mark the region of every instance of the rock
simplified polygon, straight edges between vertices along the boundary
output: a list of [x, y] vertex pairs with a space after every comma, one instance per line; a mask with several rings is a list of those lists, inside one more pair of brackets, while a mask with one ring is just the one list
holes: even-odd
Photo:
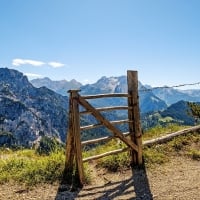
[[[0, 68], [0, 111], [0, 132], [4, 131], [12, 133], [14, 139], [10, 142], [16, 145], [28, 146], [29, 148], [33, 143], [40, 135], [44, 135], [53, 136], [58, 138], [64, 142], [66, 137], [67, 121], [68, 98], [58, 94], [44, 87], [40, 88], [36, 88], [28, 81], [27, 77], [18, 71], [5, 68]], [[7, 141], [5, 136], [0, 139], [0, 145]]]

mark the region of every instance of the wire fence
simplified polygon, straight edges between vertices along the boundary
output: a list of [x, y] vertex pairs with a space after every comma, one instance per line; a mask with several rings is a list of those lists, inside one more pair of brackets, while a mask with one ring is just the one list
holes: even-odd
[[193, 83], [188, 83], [176, 85], [170, 86], [162, 86], [150, 88], [145, 88], [145, 86], [142, 87], [145, 89], [140, 89], [139, 92], [148, 92], [159, 89], [164, 89], [177, 88], [181, 87], [190, 86], [200, 85], [200, 82], [197, 82]]

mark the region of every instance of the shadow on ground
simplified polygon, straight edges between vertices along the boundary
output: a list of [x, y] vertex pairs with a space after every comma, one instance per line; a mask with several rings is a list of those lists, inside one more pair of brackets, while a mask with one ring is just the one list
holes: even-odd
[[132, 176], [124, 178], [121, 178], [124, 180], [115, 182], [112, 181], [108, 181], [107, 183], [100, 185], [96, 186], [92, 186], [92, 185], [84, 187], [75, 191], [70, 191], [70, 187], [66, 185], [63, 184], [62, 183], [58, 189], [57, 195], [55, 199], [56, 200], [65, 200], [69, 199], [84, 200], [88, 199], [89, 200], [109, 200], [113, 199], [118, 200], [116, 199], [123, 200], [121, 199], [128, 200], [149, 200], [153, 199], [153, 197], [150, 188], [148, 178], [146, 173], [146, 169], [147, 168], [144, 167], [140, 168], [132, 168]]

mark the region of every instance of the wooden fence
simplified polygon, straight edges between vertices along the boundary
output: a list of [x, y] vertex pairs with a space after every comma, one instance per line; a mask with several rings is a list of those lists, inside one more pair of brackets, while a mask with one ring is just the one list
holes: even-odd
[[[66, 153], [65, 174], [66, 180], [70, 185], [75, 178], [79, 185], [83, 185], [84, 183], [83, 163], [88, 161], [101, 158], [105, 156], [114, 154], [129, 150], [130, 148], [131, 154], [131, 163], [135, 165], [141, 165], [143, 161], [142, 160], [142, 137], [140, 121], [139, 103], [138, 86], [138, 75], [137, 71], [127, 71], [127, 75], [128, 93], [124, 94], [105, 94], [85, 96], [81, 96], [79, 93], [80, 90], [70, 90], [69, 109], [69, 126], [66, 143]], [[119, 149], [109, 152], [103, 154], [97, 155], [83, 159], [82, 156], [82, 146], [85, 145], [108, 140], [115, 137], [117, 137], [127, 145], [127, 148], [123, 149]], [[89, 99], [106, 98], [109, 97], [127, 97], [128, 106], [121, 106], [98, 108], [93, 107], [87, 100]], [[104, 126], [112, 132], [113, 136], [104, 137], [87, 141], [81, 142], [80, 132], [84, 130], [91, 129], [95, 128], [100, 126]], [[101, 111], [118, 110], [128, 110], [128, 120], [108, 121], [101, 113]], [[80, 114], [92, 114], [96, 118], [99, 123], [86, 126], [80, 126]], [[115, 127], [115, 124], [122, 124], [127, 122], [129, 126], [129, 133], [123, 133]], [[79, 110], [79, 105], [85, 108], [85, 111], [81, 112]], [[130, 135], [130, 140], [125, 136]]]

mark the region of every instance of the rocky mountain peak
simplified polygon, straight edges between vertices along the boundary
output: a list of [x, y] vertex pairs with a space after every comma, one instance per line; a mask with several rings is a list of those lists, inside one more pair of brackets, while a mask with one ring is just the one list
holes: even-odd
[[22, 87], [27, 87], [27, 86], [31, 87], [32, 86], [30, 82], [28, 81], [27, 77], [23, 75], [24, 74], [16, 70], [5, 68], [0, 68], [1, 69], [0, 72], [0, 77], [1, 77], [0, 81], [1, 85], [3, 83], [11, 85], [16, 85], [16, 83]]
[[[58, 94], [49, 89], [45, 87], [37, 88], [33, 87], [26, 77], [21, 73], [15, 70], [4, 68], [0, 68], [0, 135], [0, 146], [1, 144], [1, 132], [6, 132], [11, 133], [12, 138], [12, 142], [17, 145], [29, 146], [42, 135], [47, 135], [51, 136], [56, 137], [64, 141], [66, 137], [67, 117], [68, 98]], [[5, 135], [3, 139], [5, 140]]]
[[32, 85], [28, 80], [26, 76], [22, 75], [24, 74], [16, 70], [5, 68], [0, 68], [0, 91], [4, 92], [4, 94], [5, 94], [17, 97], [19, 98], [25, 95], [25, 96], [31, 92], [34, 89]]
[[67, 95], [67, 91], [71, 89], [78, 89], [83, 85], [77, 81], [74, 79], [73, 79], [70, 81], [65, 80], [57, 81], [51, 80], [50, 78], [44, 77], [46, 78], [36, 79], [31, 80], [31, 82], [35, 87], [39, 88], [44, 86], [56, 92], [57, 93], [62, 95], [65, 96]]

